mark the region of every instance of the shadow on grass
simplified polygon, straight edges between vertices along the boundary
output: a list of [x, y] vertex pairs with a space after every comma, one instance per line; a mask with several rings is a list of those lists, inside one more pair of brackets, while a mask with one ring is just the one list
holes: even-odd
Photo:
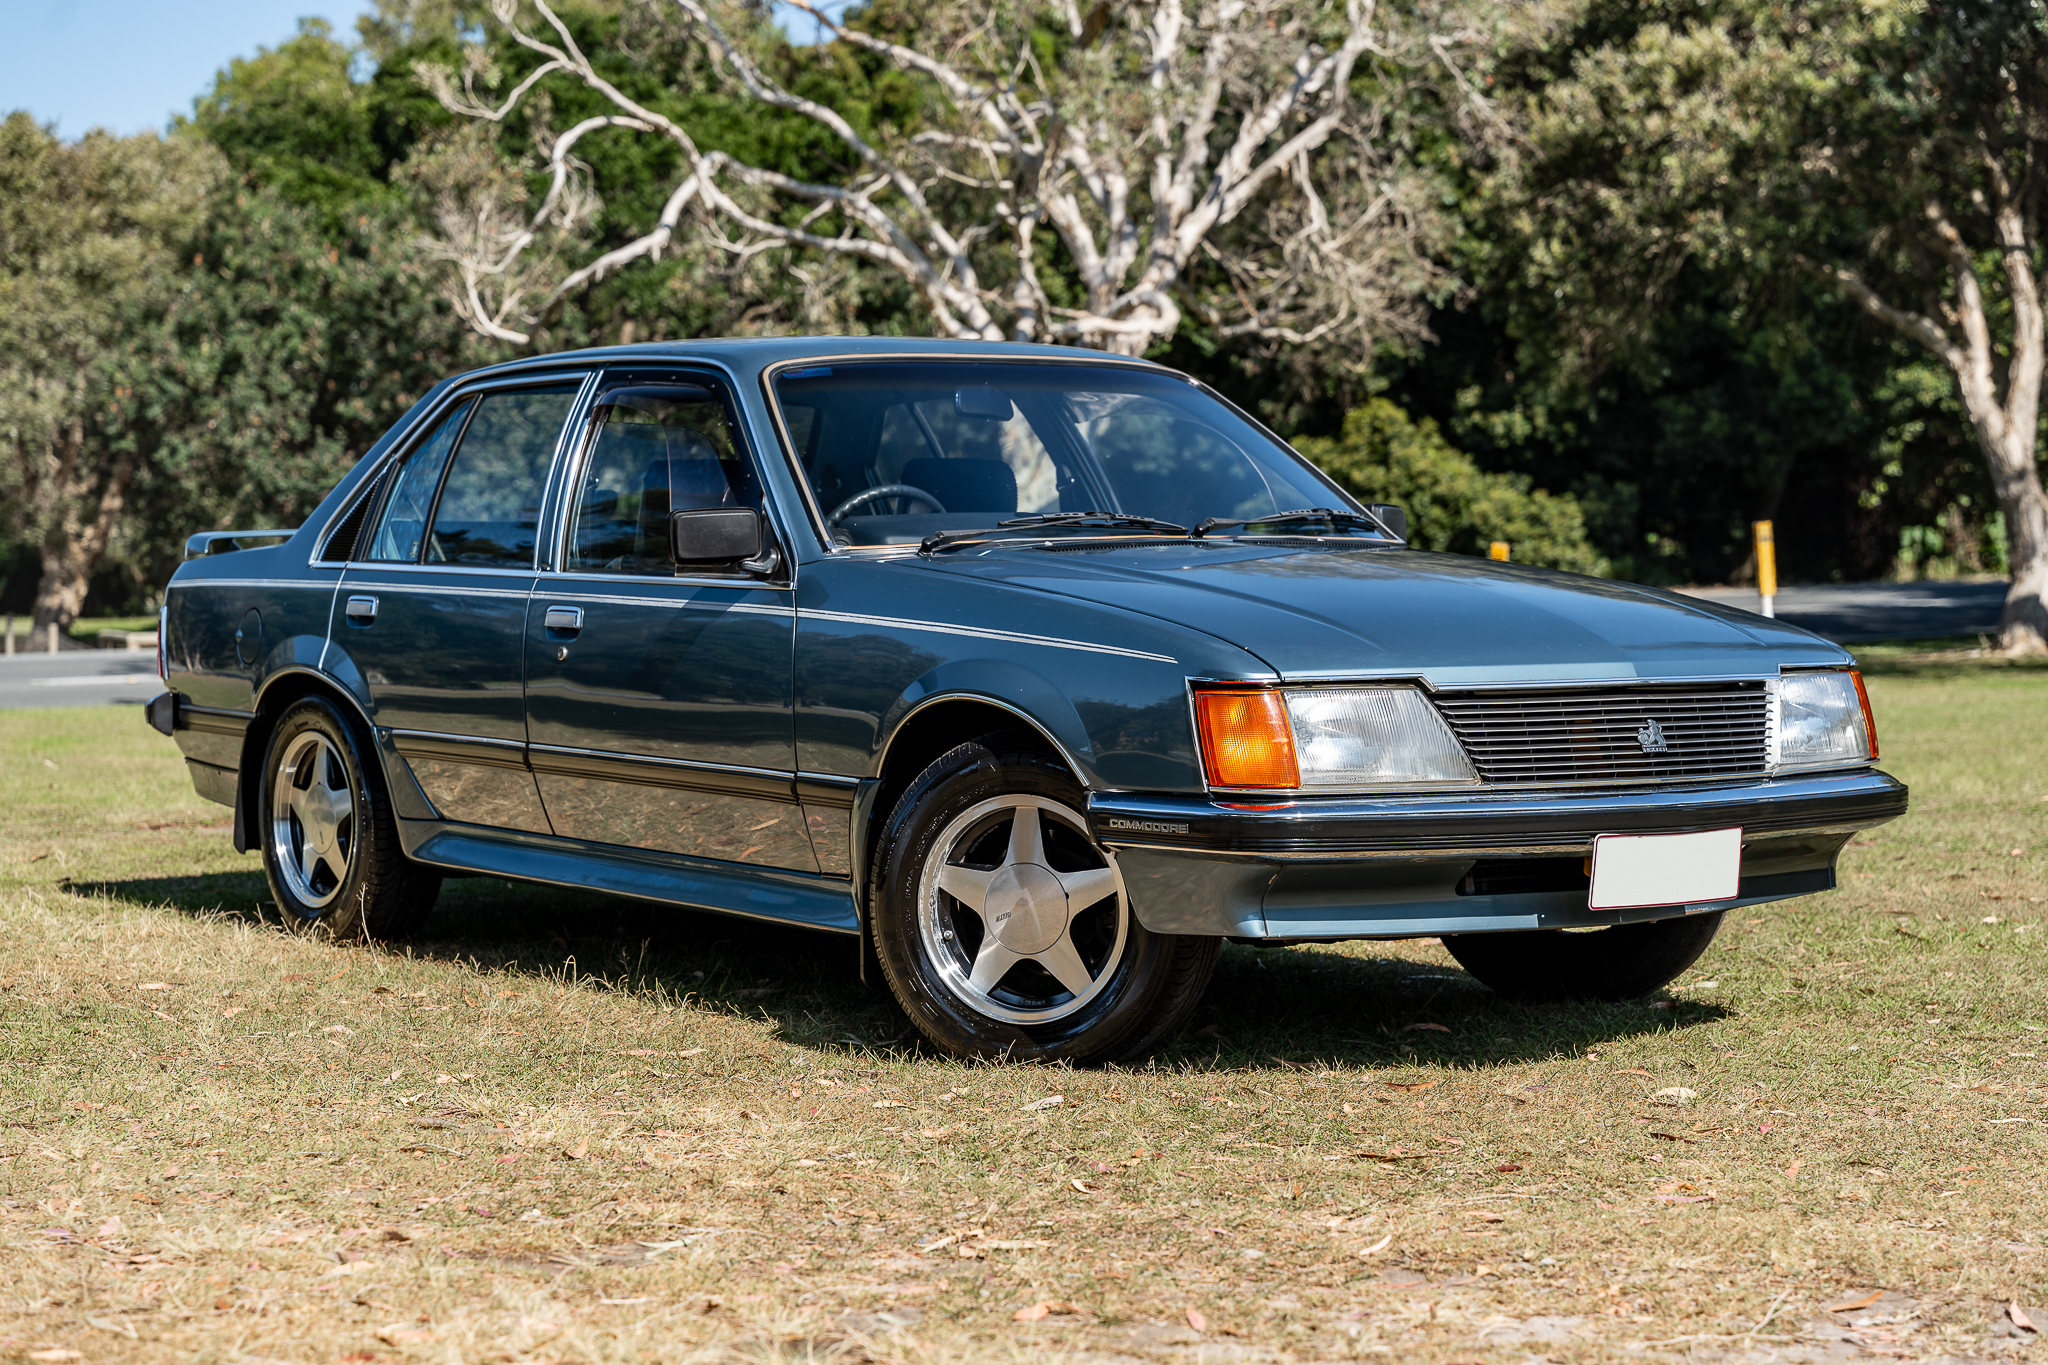
[[[449, 879], [424, 932], [409, 942], [352, 949], [458, 965], [477, 973], [573, 983], [765, 1020], [787, 1044], [827, 1051], [898, 1054], [936, 1059], [881, 986], [862, 986], [852, 939], [587, 892], [478, 878]], [[1202, 1072], [1333, 1066], [1384, 1069], [1415, 1065], [1489, 1067], [1576, 1053], [1620, 1038], [1699, 1026], [1726, 1017], [1720, 1006], [1661, 998], [1615, 1004], [1523, 1005], [1499, 997], [1459, 969], [1388, 956], [1364, 958], [1309, 944], [1284, 950], [1226, 946], [1213, 984], [1186, 1031], [1154, 1055], [1153, 1066]], [[279, 925], [259, 872], [69, 884], [66, 889], [138, 905]]]

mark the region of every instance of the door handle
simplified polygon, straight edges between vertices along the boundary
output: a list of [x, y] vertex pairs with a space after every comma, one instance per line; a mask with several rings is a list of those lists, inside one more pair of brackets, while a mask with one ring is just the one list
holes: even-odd
[[583, 625], [583, 610], [577, 607], [551, 606], [545, 611], [544, 622], [545, 628], [549, 631], [564, 634], [573, 635], [579, 632]]
[[347, 599], [344, 610], [345, 617], [351, 625], [370, 626], [376, 618], [378, 607], [378, 599], [371, 596], [353, 596]]

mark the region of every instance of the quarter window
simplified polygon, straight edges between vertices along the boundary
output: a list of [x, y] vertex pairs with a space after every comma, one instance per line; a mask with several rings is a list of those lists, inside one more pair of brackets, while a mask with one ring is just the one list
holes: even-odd
[[571, 522], [566, 567], [572, 571], [670, 576], [677, 570], [669, 554], [669, 519], [671, 512], [727, 507], [762, 508], [760, 488], [752, 467], [735, 436], [730, 410], [721, 393], [708, 384], [630, 384], [602, 393], [596, 406], [589, 458], [584, 465]]
[[466, 401], [449, 412], [422, 444], [405, 458], [382, 514], [368, 552], [360, 557], [367, 560], [389, 562], [418, 562], [423, 536], [447, 462], [472, 405]]

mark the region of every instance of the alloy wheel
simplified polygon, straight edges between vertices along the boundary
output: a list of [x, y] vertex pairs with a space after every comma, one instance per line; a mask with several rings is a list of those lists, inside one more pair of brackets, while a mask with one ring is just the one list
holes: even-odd
[[1114, 858], [1094, 844], [1080, 818], [1062, 803], [1034, 795], [1008, 794], [977, 803], [951, 821], [936, 840], [920, 879], [919, 926], [926, 952], [951, 992], [976, 1012], [1009, 1023], [1036, 1024], [1057, 1021], [1087, 1006], [1112, 979], [1128, 940], [1129, 907]]
[[310, 909], [323, 909], [336, 898], [346, 880], [356, 850], [354, 796], [347, 765], [332, 741], [315, 730], [296, 736], [281, 759], [271, 791], [271, 837], [275, 863], [293, 895]]

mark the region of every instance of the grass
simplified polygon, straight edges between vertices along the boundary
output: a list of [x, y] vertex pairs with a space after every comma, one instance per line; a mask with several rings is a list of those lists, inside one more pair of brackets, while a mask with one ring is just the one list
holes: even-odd
[[1495, 1000], [1430, 943], [1230, 951], [1190, 1032], [1143, 1070], [965, 1066], [921, 1052], [885, 999], [857, 986], [850, 945], [597, 896], [451, 881], [428, 937], [408, 948], [322, 947], [260, 920], [261, 872], [230, 850], [225, 811], [194, 798], [172, 749], [133, 718], [76, 710], [0, 716], [0, 1361], [536, 1362], [1096, 1359], [1558, 1361], [2024, 1356], [2029, 1337], [2006, 1309], [2048, 1301], [2048, 1198], [2041, 1179], [2048, 1078], [2045, 672], [1907, 652], [1871, 662], [1887, 768], [1914, 785], [1914, 812], [1847, 849], [1839, 892], [1734, 914], [1700, 966], [1660, 999], [1617, 1006], [1524, 1009]]

